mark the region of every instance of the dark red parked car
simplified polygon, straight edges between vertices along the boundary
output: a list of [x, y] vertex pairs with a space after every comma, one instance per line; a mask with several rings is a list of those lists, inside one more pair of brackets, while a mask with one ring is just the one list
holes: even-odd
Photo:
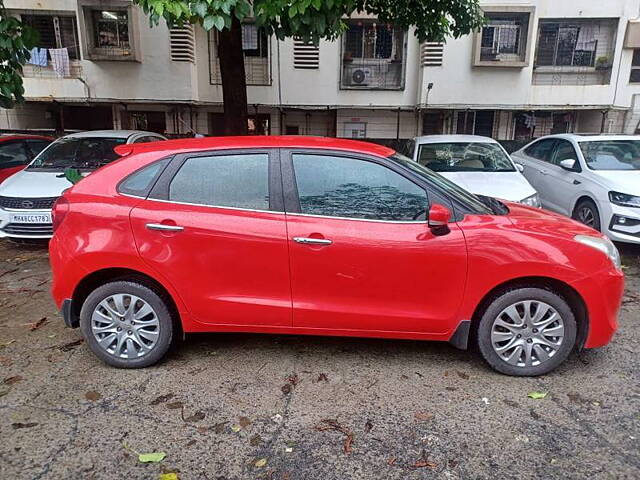
[[0, 135], [0, 183], [10, 176], [21, 170], [34, 159], [36, 155], [52, 142], [53, 138], [44, 136], [15, 134], [17, 135]]
[[223, 137], [120, 146], [115, 149], [123, 158], [93, 173], [65, 192], [54, 208], [54, 235], [50, 245], [54, 297], [69, 327], [80, 327], [92, 352], [111, 365], [130, 368], [151, 365], [164, 356], [177, 332], [250, 332], [397, 338], [448, 341], [461, 349], [476, 344], [485, 360], [498, 371], [514, 375], [540, 375], [562, 363], [574, 348], [605, 346], [615, 332], [623, 288], [618, 252], [605, 236], [573, 220], [526, 206], [474, 196], [435, 173], [385, 147], [351, 140], [296, 137]]

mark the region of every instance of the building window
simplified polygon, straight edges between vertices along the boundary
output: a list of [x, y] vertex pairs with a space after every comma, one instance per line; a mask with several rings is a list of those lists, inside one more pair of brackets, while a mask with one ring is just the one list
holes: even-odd
[[128, 51], [130, 47], [128, 31], [128, 17], [126, 11], [108, 10], [91, 10], [93, 24], [94, 44], [97, 48], [104, 49], [118, 49]]
[[456, 134], [467, 134], [484, 136], [489, 137], [493, 137], [494, 116], [495, 118], [494, 111], [460, 111], [457, 116], [456, 129]]
[[[79, 48], [78, 33], [76, 23], [75, 16], [43, 15], [27, 15], [25, 14], [20, 16], [24, 23], [38, 32], [39, 36], [39, 40], [38, 47], [48, 49], [67, 48], [70, 60], [79, 60]], [[48, 56], [49, 61], [51, 56]]]
[[139, 54], [136, 47], [137, 41], [137, 9], [134, 9], [128, 1], [120, 0], [101, 1], [97, 0], [79, 0], [79, 7], [82, 14], [80, 19], [84, 37], [83, 50], [86, 58], [94, 61], [107, 60], [127, 60], [140, 61]]
[[[242, 44], [244, 56], [245, 77], [247, 85], [271, 85], [271, 78], [269, 54], [269, 38], [263, 29], [259, 28], [253, 23], [246, 23], [242, 25]], [[218, 35], [217, 31], [209, 31], [209, 53], [210, 75], [210, 84], [222, 84], [218, 52]]]
[[540, 21], [535, 66], [540, 67], [593, 67], [600, 70], [610, 69], [612, 62], [613, 50], [617, 23], [617, 19], [612, 20], [598, 20]]
[[406, 53], [406, 36], [403, 30], [390, 24], [383, 24], [368, 20], [353, 20], [348, 22], [348, 28], [343, 37], [343, 50], [341, 87], [348, 89], [358, 88], [363, 89], [404, 89], [404, 68]]
[[640, 83], [640, 49], [636, 49], [633, 51], [632, 66], [630, 76], [630, 83]]
[[490, 7], [485, 7], [484, 15], [486, 20], [485, 26], [474, 36], [474, 66], [523, 67], [529, 65], [531, 36], [531, 19], [535, 11], [535, 7], [502, 7], [498, 10], [493, 11]]
[[526, 34], [528, 19], [528, 15], [489, 14], [488, 17], [488, 24], [482, 29], [481, 38], [481, 52], [480, 57], [481, 61], [524, 61], [524, 57], [526, 46]]

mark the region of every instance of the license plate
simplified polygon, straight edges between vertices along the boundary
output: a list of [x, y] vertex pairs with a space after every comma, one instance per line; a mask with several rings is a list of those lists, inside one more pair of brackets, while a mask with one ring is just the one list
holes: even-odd
[[12, 215], [10, 223], [23, 223], [44, 224], [48, 224], [52, 223], [52, 219], [50, 214], [25, 214], [21, 215]]

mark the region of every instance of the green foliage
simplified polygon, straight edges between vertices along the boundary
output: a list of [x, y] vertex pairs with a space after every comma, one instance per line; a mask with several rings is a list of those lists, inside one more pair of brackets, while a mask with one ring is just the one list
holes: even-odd
[[442, 41], [451, 36], [456, 38], [480, 28], [483, 23], [483, 15], [477, 0], [267, 0], [134, 0], [150, 17], [151, 23], [156, 24], [164, 17], [169, 24], [200, 23], [206, 30], [230, 28], [232, 15], [241, 20], [252, 15], [259, 26], [265, 28], [268, 34], [274, 34], [279, 38], [298, 36], [315, 43], [322, 39], [334, 40], [343, 33], [346, 27], [344, 19], [359, 11], [375, 15], [381, 23], [393, 23], [405, 29], [415, 26], [415, 33], [419, 40]]
[[30, 57], [30, 50], [38, 43], [38, 32], [22, 24], [18, 19], [8, 16], [2, 0], [0, 0], [0, 107], [10, 108], [17, 102], [23, 101], [24, 90], [21, 75], [22, 67]]

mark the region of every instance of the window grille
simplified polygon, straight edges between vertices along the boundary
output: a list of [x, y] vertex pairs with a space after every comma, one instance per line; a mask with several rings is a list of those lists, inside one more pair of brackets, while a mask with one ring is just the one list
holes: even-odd
[[[269, 49], [269, 39], [263, 29], [257, 28], [255, 24], [243, 24], [242, 29], [242, 39], [244, 58], [245, 75], [247, 85], [267, 85], [271, 84], [270, 60]], [[209, 31], [209, 50], [210, 84], [222, 84], [218, 52], [218, 31]]]
[[376, 23], [375, 21], [353, 20], [348, 23], [348, 28], [343, 37], [342, 81], [340, 85], [344, 88], [383, 89], [402, 89], [404, 85], [404, 66], [406, 54], [405, 33], [401, 29], [390, 24]]

